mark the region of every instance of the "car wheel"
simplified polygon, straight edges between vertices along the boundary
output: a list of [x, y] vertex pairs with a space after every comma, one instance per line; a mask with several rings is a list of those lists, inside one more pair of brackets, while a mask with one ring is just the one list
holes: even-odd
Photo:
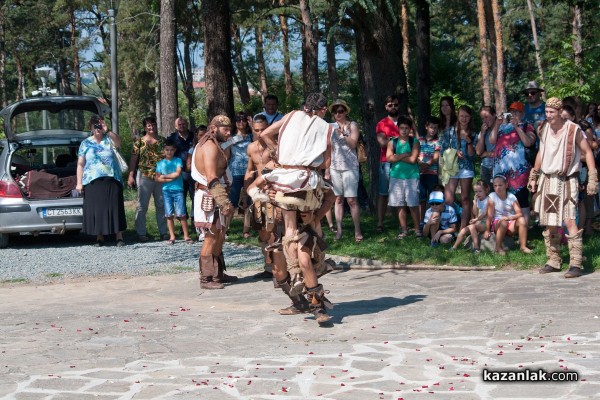
[[4, 248], [8, 247], [9, 241], [9, 235], [7, 234], [0, 234], [0, 248]]

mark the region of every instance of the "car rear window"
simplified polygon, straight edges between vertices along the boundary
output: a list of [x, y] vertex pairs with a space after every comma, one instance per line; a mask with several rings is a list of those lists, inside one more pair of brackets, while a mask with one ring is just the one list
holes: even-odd
[[11, 128], [15, 135], [26, 132], [45, 130], [63, 130], [88, 131], [88, 122], [93, 113], [85, 110], [65, 109], [53, 113], [51, 110], [39, 110], [31, 111], [15, 115], [11, 121]]
[[12, 160], [13, 164], [18, 164], [29, 169], [65, 168], [76, 167], [77, 153], [79, 145], [63, 146], [37, 147], [23, 147], [18, 149], [13, 153]]

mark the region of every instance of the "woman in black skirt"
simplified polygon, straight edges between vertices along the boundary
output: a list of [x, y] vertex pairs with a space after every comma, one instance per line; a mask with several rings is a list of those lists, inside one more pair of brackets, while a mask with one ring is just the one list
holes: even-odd
[[91, 235], [96, 235], [96, 246], [103, 246], [105, 235], [116, 234], [117, 246], [124, 246], [122, 233], [126, 228], [126, 220], [124, 206], [122, 173], [111, 147], [111, 139], [116, 149], [120, 147], [120, 137], [113, 132], [108, 130], [105, 121], [95, 114], [90, 118], [89, 125], [92, 135], [81, 143], [78, 153], [77, 174], [77, 191], [84, 194], [83, 211], [83, 225], [82, 232]]

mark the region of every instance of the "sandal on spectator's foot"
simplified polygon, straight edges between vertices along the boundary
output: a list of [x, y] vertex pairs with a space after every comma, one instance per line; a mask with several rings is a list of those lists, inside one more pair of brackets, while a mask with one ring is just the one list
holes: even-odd
[[362, 242], [363, 240], [363, 236], [355, 236], [355, 242], [358, 243]]
[[183, 241], [187, 244], [193, 244], [194, 242], [194, 240], [190, 238], [186, 239]]
[[407, 232], [403, 232], [399, 234], [398, 234], [396, 238], [397, 240], [401, 240], [407, 237], [408, 235], [408, 233]]
[[380, 226], [377, 226], [376, 231], [378, 233], [383, 233], [384, 231], [384, 227], [382, 225], [378, 225]]
[[334, 233], [335, 233], [337, 232], [336, 228], [332, 225], [330, 225], [329, 228], [330, 231]]
[[104, 245], [104, 240], [96, 240], [95, 244], [93, 245], [96, 247], [103, 247]]
[[419, 230], [417, 231], [415, 231], [415, 233], [416, 237], [420, 239], [421, 238], [423, 238], [423, 232]]
[[252, 235], [248, 232], [244, 232], [243, 235], [244, 239], [249, 239], [251, 236]]
[[121, 247], [125, 246], [125, 244], [123, 240], [122, 239], [118, 239], [120, 240], [117, 240], [116, 245], [117, 247]]
[[171, 239], [167, 240], [164, 242], [168, 245], [174, 245], [175, 241], [176, 240], [169, 240]]

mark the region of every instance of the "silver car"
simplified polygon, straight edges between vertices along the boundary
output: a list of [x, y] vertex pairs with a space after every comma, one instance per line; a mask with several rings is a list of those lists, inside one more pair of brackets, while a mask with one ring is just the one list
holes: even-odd
[[50, 233], [63, 234], [68, 231], [77, 231], [82, 229], [82, 213], [83, 199], [75, 192], [77, 153], [81, 141], [90, 136], [88, 122], [94, 113], [103, 117], [110, 115], [110, 108], [92, 96], [45, 96], [26, 99], [10, 105], [0, 112], [0, 116], [4, 121], [3, 127], [6, 139], [0, 140], [0, 248], [8, 247], [10, 235]]

